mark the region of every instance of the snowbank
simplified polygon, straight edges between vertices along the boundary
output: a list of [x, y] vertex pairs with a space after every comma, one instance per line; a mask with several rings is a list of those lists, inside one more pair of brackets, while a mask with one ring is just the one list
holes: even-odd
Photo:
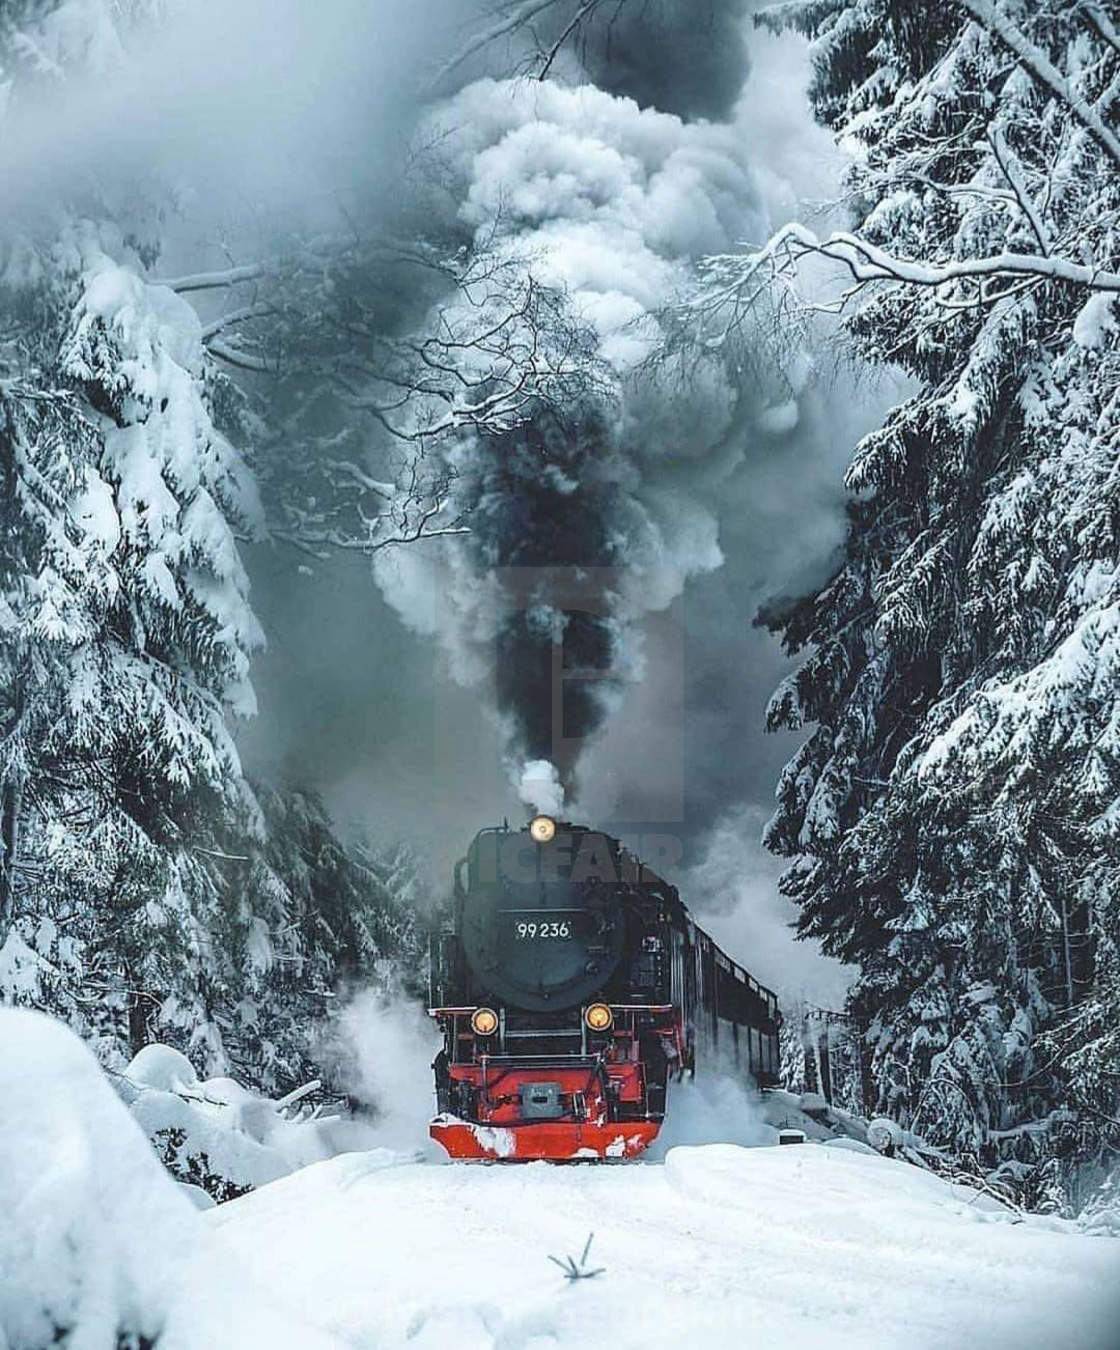
[[317, 1081], [277, 1102], [250, 1091], [228, 1077], [200, 1080], [188, 1059], [175, 1049], [153, 1043], [137, 1053], [117, 1082], [131, 1112], [171, 1172], [194, 1191], [202, 1190], [216, 1201], [224, 1201], [287, 1174], [297, 1168], [353, 1149], [368, 1149], [378, 1142], [375, 1131], [359, 1122], [320, 1114], [300, 1102], [307, 1091], [318, 1087]]
[[[314, 1309], [325, 1327], [353, 1343], [429, 1350], [450, 1345], [524, 1350], [604, 1344], [623, 1350], [660, 1346], [704, 1350], [958, 1350], [1111, 1350], [1115, 1343], [1120, 1242], [1037, 1229], [974, 1193], [904, 1163], [871, 1154], [849, 1146], [740, 1147], [731, 1145], [675, 1148], [663, 1163], [555, 1167], [547, 1164], [440, 1167], [398, 1162], [389, 1154], [352, 1155], [316, 1165], [206, 1215], [261, 1281]], [[547, 1257], [579, 1256], [594, 1231], [589, 1263], [605, 1273], [570, 1285]], [[278, 1243], [278, 1232], [299, 1234], [299, 1242]]]
[[161, 1166], [140, 1129], [107, 1082], [91, 1054], [67, 1028], [40, 1013], [0, 1008], [0, 1346], [29, 1350], [63, 1341], [73, 1350], [114, 1350], [128, 1337], [158, 1339], [159, 1350], [213, 1350], [217, 1346], [323, 1349], [337, 1343], [285, 1310], [286, 1300], [271, 1293], [265, 1297]]

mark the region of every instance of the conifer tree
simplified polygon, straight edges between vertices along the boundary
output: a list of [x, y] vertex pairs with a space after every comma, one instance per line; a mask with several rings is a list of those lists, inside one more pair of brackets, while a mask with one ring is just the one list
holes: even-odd
[[[159, 254], [158, 212], [141, 199], [118, 211], [70, 201], [5, 222], [0, 250], [0, 999], [42, 1006], [65, 1017], [119, 1067], [152, 1038], [178, 1044], [207, 1074], [236, 1070], [269, 1086], [307, 1076], [306, 1057], [334, 982], [363, 975], [409, 941], [410, 923], [393, 905], [405, 882], [334, 837], [322, 806], [302, 796], [256, 795], [243, 776], [230, 726], [255, 708], [248, 665], [264, 638], [252, 610], [237, 536], [261, 529], [254, 477], [219, 423], [234, 422], [244, 400], [210, 362], [197, 314], [181, 295], [143, 278]], [[104, 68], [123, 58], [121, 25], [135, 8], [94, 2], [66, 14], [50, 3], [13, 6], [0, 22], [0, 82], [11, 108], [39, 83]]]
[[767, 10], [763, 22], [797, 26], [813, 38], [815, 110], [855, 155], [850, 173], [851, 230], [822, 239], [794, 225], [751, 258], [717, 260], [720, 283], [765, 275], [787, 288], [807, 253], [843, 263], [845, 329], [864, 360], [900, 366], [919, 386], [857, 449], [846, 479], [852, 495], [843, 562], [819, 592], [763, 616], [804, 662], [773, 698], [771, 725], [814, 728], [782, 776], [768, 845], [794, 859], [784, 884], [802, 907], [801, 929], [862, 969], [851, 1000], [866, 1025], [880, 1112], [990, 1164], [1007, 1155], [1041, 1166], [1050, 1155], [1089, 1157], [1117, 1127], [1120, 919], [1120, 439], [1120, 143], [1115, 132], [1120, 73], [1118, 32], [1101, 6], [971, 0], [934, 7], [916, 0], [811, 0]]
[[227, 714], [252, 711], [248, 653], [261, 642], [233, 529], [254, 519], [253, 485], [238, 455], [214, 427], [203, 394], [199, 322], [186, 302], [113, 261], [100, 247], [107, 227], [77, 221], [42, 258], [55, 280], [41, 301], [61, 304], [55, 322], [36, 331], [37, 357], [5, 390], [3, 444], [9, 521], [6, 600], [5, 879], [10, 923], [20, 911], [19, 895], [51, 919], [34, 931], [41, 974], [58, 965], [60, 940], [99, 967], [108, 1009], [119, 992], [134, 1023], [148, 991], [179, 988], [175, 1017], [218, 1050], [204, 969], [223, 922], [218, 836], [252, 838], [260, 829], [226, 722]]

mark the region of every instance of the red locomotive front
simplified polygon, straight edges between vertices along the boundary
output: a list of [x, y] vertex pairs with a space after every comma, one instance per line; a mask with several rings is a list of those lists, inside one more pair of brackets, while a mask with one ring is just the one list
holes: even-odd
[[669, 1080], [694, 1068], [696, 1044], [715, 1045], [722, 1023], [729, 1045], [720, 1047], [759, 1082], [773, 1081], [777, 1063], [777, 1003], [694, 926], [674, 888], [639, 862], [617, 839], [539, 815], [527, 828], [482, 830], [456, 869], [454, 902], [446, 927], [432, 938], [432, 1013], [442, 1029], [444, 1044], [434, 1064], [438, 1109], [430, 1133], [454, 1159], [561, 1160], [634, 1158], [657, 1137], [664, 1116]]

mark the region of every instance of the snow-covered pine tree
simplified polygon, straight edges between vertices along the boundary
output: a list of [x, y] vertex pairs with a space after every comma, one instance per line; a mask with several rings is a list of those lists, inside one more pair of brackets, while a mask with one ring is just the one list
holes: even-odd
[[901, 366], [920, 387], [858, 446], [846, 480], [853, 496], [842, 565], [817, 593], [763, 616], [806, 661], [773, 698], [772, 725], [816, 727], [782, 776], [768, 845], [795, 859], [783, 884], [802, 906], [801, 928], [862, 969], [851, 1004], [864, 1021], [881, 1111], [954, 1149], [1039, 1163], [1054, 1154], [1087, 1158], [1117, 1129], [1120, 1037], [1120, 432], [1120, 151], [1115, 116], [1120, 93], [1120, 38], [1104, 6], [981, 0], [931, 6], [921, 0], [811, 0], [768, 10], [764, 22], [796, 26], [813, 38], [814, 108], [854, 155], [849, 181], [853, 232], [822, 240], [795, 226], [750, 261], [786, 281], [801, 255], [822, 252], [847, 266], [846, 329], [864, 360]]
[[128, 1039], [135, 1045], [147, 1017], [173, 1018], [220, 1061], [220, 1040], [211, 1011], [221, 995], [220, 958], [227, 921], [220, 839], [250, 840], [261, 830], [226, 723], [227, 712], [251, 711], [248, 654], [261, 640], [232, 529], [255, 516], [252, 481], [235, 451], [214, 427], [202, 391], [203, 359], [199, 321], [186, 302], [115, 262], [102, 246], [112, 227], [78, 221], [36, 257], [42, 271], [24, 275], [40, 296], [21, 347], [31, 355], [3, 389], [6, 529], [4, 799], [8, 906], [7, 963], [23, 965], [23, 995], [43, 1000], [62, 959], [83, 961], [85, 985], [99, 989], [98, 1018], [129, 1018]]
[[248, 920], [242, 931], [234, 962], [246, 976], [224, 1036], [232, 1058], [265, 1091], [288, 1090], [322, 1071], [314, 1057], [336, 1003], [357, 988], [378, 986], [421, 998], [427, 991], [426, 932], [422, 926], [423, 888], [416, 859], [402, 846], [387, 852], [359, 843], [342, 843], [335, 833], [322, 800], [310, 791], [253, 785], [264, 817], [264, 842], [244, 865], [239, 890]]
[[[159, 255], [156, 216], [141, 200], [118, 213], [59, 202], [7, 219], [0, 245], [0, 913], [0, 998], [55, 1010], [95, 1043], [104, 1061], [121, 1065], [151, 1037], [175, 1042], [211, 1074], [234, 1066], [250, 1080], [293, 1085], [332, 978], [364, 971], [406, 943], [407, 919], [386, 917], [397, 878], [335, 841], [319, 806], [262, 810], [242, 774], [228, 719], [254, 710], [248, 658], [261, 641], [235, 534], [260, 524], [253, 477], [221, 429], [244, 402], [207, 359], [200, 320], [185, 299], [141, 276]], [[73, 8], [34, 3], [6, 10], [0, 29], [0, 79], [10, 111], [28, 88], [127, 59], [118, 28], [136, 8], [94, 3]]]

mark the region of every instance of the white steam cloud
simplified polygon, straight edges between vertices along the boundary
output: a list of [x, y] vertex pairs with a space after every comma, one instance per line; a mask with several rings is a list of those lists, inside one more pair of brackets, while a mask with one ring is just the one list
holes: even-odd
[[340, 1076], [350, 1096], [364, 1107], [372, 1119], [367, 1147], [381, 1147], [409, 1153], [421, 1152], [431, 1160], [442, 1160], [443, 1152], [430, 1142], [427, 1126], [435, 1111], [432, 1061], [442, 1042], [433, 1024], [417, 1003], [376, 991], [363, 991], [350, 1000], [337, 1016], [334, 1043], [329, 1052], [338, 1062]]
[[727, 951], [739, 954], [759, 981], [778, 992], [781, 1001], [787, 1004], [805, 996], [828, 1006], [840, 1007], [855, 971], [841, 962], [822, 955], [815, 944], [798, 942], [793, 931], [798, 912], [794, 903], [778, 893], [778, 881], [787, 863], [767, 853], [760, 842], [766, 814], [759, 807], [740, 807], [723, 817], [708, 837], [703, 855], [681, 884], [698, 921]]
[[[378, 555], [375, 570], [387, 599], [413, 628], [438, 636], [456, 680], [472, 685], [495, 671], [495, 646], [511, 603], [495, 567], [561, 563], [612, 569], [600, 591], [613, 671], [633, 675], [640, 664], [634, 634], [641, 615], [668, 607], [692, 577], [721, 567], [717, 490], [743, 459], [749, 414], [739, 372], [722, 351], [666, 358], [661, 313], [685, 292], [696, 259], [766, 233], [767, 222], [738, 133], [728, 126], [688, 122], [592, 87], [564, 88], [550, 82], [480, 80], [436, 112], [423, 134], [427, 143], [447, 146], [450, 197], [458, 225], [471, 227], [475, 249], [565, 295], [571, 315], [594, 336], [596, 369], [610, 384], [610, 398], [595, 404], [593, 429], [576, 425], [542, 453], [469, 436], [444, 449], [465, 508], [472, 507], [473, 539]], [[599, 712], [585, 715], [579, 736], [595, 729], [611, 699], [597, 690]], [[523, 758], [538, 758], [550, 748], [523, 735]], [[556, 612], [555, 597], [533, 593], [541, 614]], [[516, 724], [518, 692], [499, 711]], [[571, 765], [559, 764], [560, 778], [571, 787]]]
[[537, 811], [557, 818], [563, 811], [565, 794], [557, 769], [550, 761], [534, 760], [525, 764], [517, 785], [518, 799]]
[[715, 1068], [695, 1078], [669, 1083], [666, 1116], [660, 1132], [645, 1157], [649, 1162], [662, 1162], [671, 1148], [723, 1143], [751, 1147], [777, 1144], [778, 1133], [767, 1120], [759, 1096], [730, 1068]]

